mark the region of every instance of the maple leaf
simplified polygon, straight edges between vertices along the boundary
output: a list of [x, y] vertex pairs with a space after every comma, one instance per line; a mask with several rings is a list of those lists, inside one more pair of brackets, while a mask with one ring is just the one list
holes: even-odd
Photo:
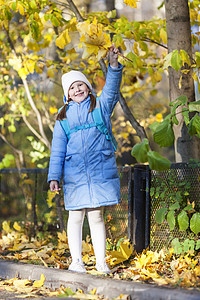
[[124, 0], [124, 2], [125, 4], [131, 6], [129, 7], [137, 8], [137, 2], [140, 2], [136, 0]]
[[131, 255], [133, 251], [133, 247], [130, 243], [129, 241], [124, 241], [126, 242], [120, 243], [119, 249], [115, 251], [110, 251], [110, 255], [111, 257], [110, 261], [110, 265], [115, 265], [127, 260]]
[[83, 46], [84, 50], [82, 58], [85, 59], [94, 54], [95, 55], [97, 56], [97, 60], [99, 60], [104, 57], [105, 57], [109, 49], [112, 45], [111, 41], [110, 36], [108, 33], [104, 32], [104, 28], [102, 24], [98, 23], [96, 17], [95, 17], [91, 24], [88, 20], [84, 22], [81, 22], [77, 24], [77, 28], [80, 34], [80, 41], [84, 43], [85, 44]]
[[45, 281], [45, 277], [44, 274], [41, 274], [41, 276], [40, 280], [36, 281], [34, 281], [33, 286], [34, 287], [42, 287], [43, 286]]
[[65, 46], [71, 42], [71, 38], [70, 38], [68, 29], [64, 30], [56, 40], [56, 47], [57, 45], [60, 49], [64, 49]]

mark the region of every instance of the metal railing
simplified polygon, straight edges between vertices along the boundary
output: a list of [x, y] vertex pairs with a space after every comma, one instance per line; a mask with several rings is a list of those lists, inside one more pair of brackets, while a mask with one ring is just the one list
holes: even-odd
[[[0, 203], [1, 207], [0, 212], [0, 220], [4, 221], [4, 216], [8, 216], [8, 206], [9, 208], [9, 218], [16, 221], [25, 220], [32, 221], [35, 228], [39, 225], [43, 224], [45, 214], [53, 210], [55, 226], [62, 228], [60, 229], [66, 228], [68, 216], [68, 212], [64, 208], [64, 204], [62, 194], [53, 201], [57, 203], [57, 213], [55, 206], [49, 207], [47, 202], [49, 186], [47, 182], [47, 175], [48, 169], [0, 169]], [[131, 217], [129, 213], [129, 207], [131, 202], [130, 193], [132, 181], [130, 180], [131, 176], [131, 168], [127, 167], [118, 167], [121, 185], [121, 203], [117, 205], [105, 207], [104, 212], [105, 223], [106, 223], [107, 236], [113, 240], [125, 236], [130, 237], [131, 232], [130, 223]], [[85, 218], [83, 229], [83, 237], [90, 233], [87, 219]], [[62, 213], [62, 221], [58, 214], [58, 209], [60, 216]]]
[[[200, 211], [200, 164], [191, 165], [187, 164], [172, 164], [171, 169], [162, 172], [152, 171], [145, 165], [136, 165], [133, 167], [118, 167], [121, 185], [121, 203], [117, 205], [105, 207], [104, 212], [105, 223], [106, 225], [107, 237], [113, 240], [127, 236], [135, 246], [135, 250], [139, 252], [148, 247], [154, 250], [169, 246], [171, 240], [175, 237], [183, 237], [184, 233], [177, 230], [170, 231], [167, 221], [159, 225], [155, 220], [155, 214], [157, 209], [161, 207], [164, 194], [164, 201], [170, 201], [171, 195], [179, 195], [187, 196], [190, 203], [194, 202], [196, 211]], [[45, 217], [51, 210], [51, 215], [54, 219], [55, 226], [62, 228], [66, 228], [68, 215], [64, 208], [62, 193], [58, 198], [51, 200], [58, 205], [51, 207], [47, 205], [48, 193], [49, 186], [47, 182], [47, 169], [0, 169], [0, 221], [3, 221], [8, 214], [9, 209], [9, 220], [27, 220], [32, 222], [36, 225], [45, 223]], [[83, 237], [85, 238], [87, 234], [90, 234], [87, 219], [84, 220]], [[157, 192], [150, 198], [150, 192], [153, 187]], [[28, 213], [28, 207], [32, 212], [31, 217]], [[63, 219], [63, 224], [61, 224], [61, 215]]]

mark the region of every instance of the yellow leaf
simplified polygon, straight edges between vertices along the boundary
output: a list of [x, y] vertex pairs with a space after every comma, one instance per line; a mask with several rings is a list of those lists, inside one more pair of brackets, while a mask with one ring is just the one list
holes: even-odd
[[102, 24], [98, 23], [96, 17], [95, 17], [91, 23], [89, 21], [81, 22], [77, 24], [77, 28], [81, 36], [79, 41], [84, 43], [83, 46], [84, 50], [82, 58], [85, 59], [94, 54], [95, 55], [97, 56], [97, 60], [99, 60], [106, 55], [108, 51], [112, 44], [110, 39], [110, 35], [105, 32], [104, 33], [104, 28]]
[[20, 288], [21, 289], [25, 287], [27, 285], [31, 283], [32, 282], [27, 279], [18, 279], [14, 281], [13, 284], [13, 285], [19, 289]]
[[17, 8], [20, 14], [23, 15], [25, 14], [24, 9], [24, 7], [19, 3], [17, 3]]
[[33, 287], [42, 287], [44, 284], [45, 280], [45, 276], [42, 274], [41, 273], [41, 277], [39, 281], [35, 281], [33, 284]]
[[163, 119], [163, 115], [161, 113], [157, 113], [156, 116], [156, 121], [161, 122]]
[[57, 113], [58, 109], [56, 107], [52, 107], [52, 105], [49, 109], [50, 113], [53, 114]]
[[164, 285], [168, 284], [168, 281], [165, 279], [161, 277], [157, 278], [153, 277], [153, 280], [159, 285]]
[[67, 29], [65, 30], [64, 30], [61, 34], [56, 40], [56, 46], [60, 48], [60, 49], [64, 49], [65, 46], [71, 42], [71, 38], [70, 38], [68, 29]]
[[111, 251], [110, 254], [112, 258], [111, 259], [110, 263], [111, 265], [115, 265], [120, 263], [128, 259], [132, 253], [133, 251], [133, 246], [129, 243], [131, 242], [123, 242], [125, 243], [121, 243], [118, 251]]
[[9, 59], [9, 63], [12, 67], [13, 65], [13, 68], [17, 71], [19, 71], [22, 67], [22, 61], [20, 57], [18, 57], [14, 56], [14, 57]]
[[4, 221], [2, 225], [3, 229], [6, 233], [9, 233], [11, 231], [10, 226], [10, 221]]
[[182, 76], [181, 74], [179, 81], [179, 89], [181, 89], [182, 85]]
[[13, 227], [15, 230], [20, 231], [22, 230], [21, 226], [18, 226], [20, 225], [16, 222], [14, 222]]
[[85, 253], [89, 253], [93, 255], [94, 253], [93, 249], [92, 244], [88, 243], [83, 240], [82, 243], [82, 252]]
[[96, 290], [96, 288], [92, 290], [89, 292], [93, 295], [97, 294], [96, 293], [97, 288]]
[[140, 2], [137, 0], [124, 0], [124, 2], [125, 4], [131, 6], [129, 7], [137, 8], [137, 2]]
[[67, 236], [66, 231], [62, 230], [64, 231], [61, 233], [59, 232], [57, 233], [58, 237], [59, 240], [66, 243], [67, 241]]
[[48, 77], [52, 77], [50, 78], [54, 77], [54, 70], [52, 69], [48, 69], [47, 72]]
[[29, 74], [24, 67], [22, 68], [18, 71], [19, 76], [23, 79], [26, 79], [26, 76]]
[[161, 28], [160, 32], [160, 36], [164, 43], [167, 44], [167, 34], [166, 30], [163, 29], [165, 28]]

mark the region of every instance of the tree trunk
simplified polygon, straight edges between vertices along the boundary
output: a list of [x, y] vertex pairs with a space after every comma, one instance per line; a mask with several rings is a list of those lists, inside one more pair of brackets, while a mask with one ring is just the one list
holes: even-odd
[[105, 1], [106, 3], [106, 9], [107, 11], [111, 11], [115, 9], [115, 0], [107, 0]]
[[[191, 29], [189, 13], [188, 0], [165, 0], [166, 17], [166, 21], [168, 42], [168, 51], [171, 52], [176, 49], [178, 50], [183, 49], [192, 57]], [[188, 131], [181, 113], [178, 113], [182, 108], [180, 107], [178, 111], [177, 117], [179, 124], [174, 126], [175, 140], [175, 156], [176, 162], [187, 162], [191, 159], [199, 159], [200, 143], [200, 139], [196, 137], [191, 137], [188, 133]], [[192, 76], [192, 70], [187, 74], [183, 74], [179, 71], [177, 72], [170, 67], [169, 70], [169, 85], [170, 101], [174, 100], [181, 95], [187, 96], [189, 102], [195, 101], [194, 82]], [[182, 74], [182, 77], [182, 86], [179, 90], [179, 81]]]

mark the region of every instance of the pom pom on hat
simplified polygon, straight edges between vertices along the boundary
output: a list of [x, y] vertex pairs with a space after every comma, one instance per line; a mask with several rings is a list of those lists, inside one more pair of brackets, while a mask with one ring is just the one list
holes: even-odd
[[83, 73], [75, 70], [73, 70], [69, 72], [62, 75], [62, 85], [66, 101], [68, 100], [68, 92], [70, 87], [73, 83], [77, 81], [81, 81], [85, 83], [92, 92], [92, 87], [90, 83], [86, 77]]

